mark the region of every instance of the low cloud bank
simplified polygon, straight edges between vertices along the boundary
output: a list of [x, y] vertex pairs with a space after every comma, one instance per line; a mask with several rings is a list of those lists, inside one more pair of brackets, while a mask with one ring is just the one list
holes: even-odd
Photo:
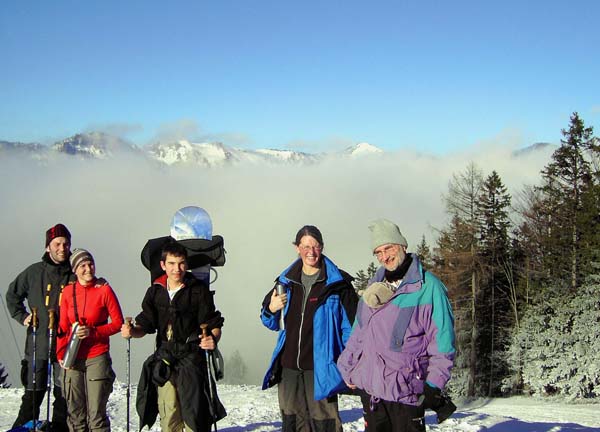
[[[205, 208], [213, 218], [214, 233], [224, 236], [227, 253], [227, 266], [218, 269], [219, 277], [214, 286], [217, 304], [226, 318], [221, 349], [226, 357], [238, 349], [248, 364], [250, 383], [261, 381], [277, 336], [262, 326], [259, 319], [260, 303], [275, 278], [295, 257], [291, 243], [297, 230], [304, 224], [316, 224], [324, 234], [325, 254], [353, 275], [371, 262], [367, 225], [373, 218], [386, 217], [398, 223], [412, 251], [424, 234], [431, 245], [436, 237], [431, 227], [442, 227], [446, 220], [442, 196], [453, 173], [461, 172], [472, 160], [487, 174], [496, 169], [513, 195], [524, 185], [537, 182], [540, 170], [548, 161], [549, 151], [512, 156], [512, 149], [489, 145], [459, 154], [436, 158], [410, 151], [401, 151], [372, 158], [330, 160], [311, 166], [246, 165], [213, 169], [182, 167], [161, 168], [150, 162], [133, 158], [104, 161], [81, 160], [64, 156], [42, 164], [33, 160], [0, 155], [0, 187], [2, 239], [0, 285], [3, 297], [10, 282], [28, 265], [39, 259], [43, 253], [45, 229], [58, 222], [66, 223], [73, 235], [73, 247], [88, 248], [96, 258], [98, 274], [109, 281], [118, 295], [125, 315], [137, 315], [150, 275], [140, 264], [140, 252], [147, 239], [167, 235], [172, 214], [181, 207], [195, 205]], [[18, 366], [24, 341], [24, 329], [11, 319], [19, 346], [15, 348], [6, 314], [0, 316], [0, 336], [5, 342], [0, 361], [8, 366], [12, 383], [18, 386]], [[132, 378], [137, 380], [141, 363], [152, 351], [154, 336], [132, 341]], [[117, 335], [111, 338], [111, 351], [119, 379], [125, 381], [125, 341]]]

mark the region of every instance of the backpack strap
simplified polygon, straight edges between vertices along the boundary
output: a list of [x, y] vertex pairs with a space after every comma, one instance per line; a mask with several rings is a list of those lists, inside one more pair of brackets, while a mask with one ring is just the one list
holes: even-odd
[[73, 284], [73, 299], [75, 318], [76, 322], [79, 322], [79, 317], [77, 305], [76, 296], [76, 281], [74, 281]]

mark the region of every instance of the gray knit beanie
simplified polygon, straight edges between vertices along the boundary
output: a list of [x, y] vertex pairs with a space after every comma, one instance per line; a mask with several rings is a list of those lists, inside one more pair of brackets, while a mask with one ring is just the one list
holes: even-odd
[[94, 260], [90, 252], [84, 249], [77, 248], [73, 250], [69, 260], [71, 267], [72, 271], [75, 272], [76, 268], [81, 264], [86, 261], [91, 261], [93, 264]]
[[408, 246], [407, 241], [400, 231], [397, 225], [386, 219], [379, 219], [374, 221], [369, 225], [369, 229], [371, 232], [371, 249], [374, 250], [380, 246], [386, 244], [398, 244], [406, 247]]

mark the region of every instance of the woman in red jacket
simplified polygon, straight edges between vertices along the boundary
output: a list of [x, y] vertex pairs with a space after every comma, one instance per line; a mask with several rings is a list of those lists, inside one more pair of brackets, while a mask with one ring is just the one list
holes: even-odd
[[[115, 377], [109, 352], [109, 336], [119, 332], [124, 320], [120, 306], [115, 293], [106, 281], [97, 279], [95, 275], [95, 266], [93, 256], [85, 249], [75, 249], [70, 258], [71, 268], [77, 277], [77, 281], [64, 287], [60, 304], [60, 319], [57, 346], [57, 356], [65, 371], [63, 391], [67, 400], [68, 412], [67, 422], [71, 432], [88, 431], [110, 432], [110, 423], [106, 410], [108, 400]], [[73, 364], [65, 367], [65, 355], [74, 329], [75, 337], [79, 339], [79, 347]]]

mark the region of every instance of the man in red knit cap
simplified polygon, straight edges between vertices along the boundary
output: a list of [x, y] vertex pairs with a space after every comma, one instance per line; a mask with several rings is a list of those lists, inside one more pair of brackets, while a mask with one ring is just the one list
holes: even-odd
[[[33, 264], [20, 273], [10, 285], [6, 294], [7, 305], [12, 317], [27, 328], [27, 334], [24, 359], [22, 360], [21, 381], [25, 389], [18, 415], [12, 428], [25, 424], [30, 420], [39, 418], [40, 406], [46, 394], [48, 369], [48, 361], [53, 361], [54, 383], [53, 392], [54, 398], [51, 431], [68, 432], [66, 420], [67, 416], [66, 402], [60, 387], [61, 381], [60, 377], [61, 369], [56, 361], [55, 340], [50, 351], [48, 330], [49, 320], [48, 310], [54, 309], [58, 316], [59, 301], [62, 290], [72, 277], [69, 261], [71, 241], [71, 234], [65, 225], [58, 223], [46, 231], [45, 245], [46, 249], [41, 261]], [[38, 326], [36, 334], [35, 347], [36, 358], [33, 362], [33, 330], [31, 326], [31, 311], [35, 306], [38, 311]], [[33, 383], [33, 367], [35, 363], [35, 389]]]

